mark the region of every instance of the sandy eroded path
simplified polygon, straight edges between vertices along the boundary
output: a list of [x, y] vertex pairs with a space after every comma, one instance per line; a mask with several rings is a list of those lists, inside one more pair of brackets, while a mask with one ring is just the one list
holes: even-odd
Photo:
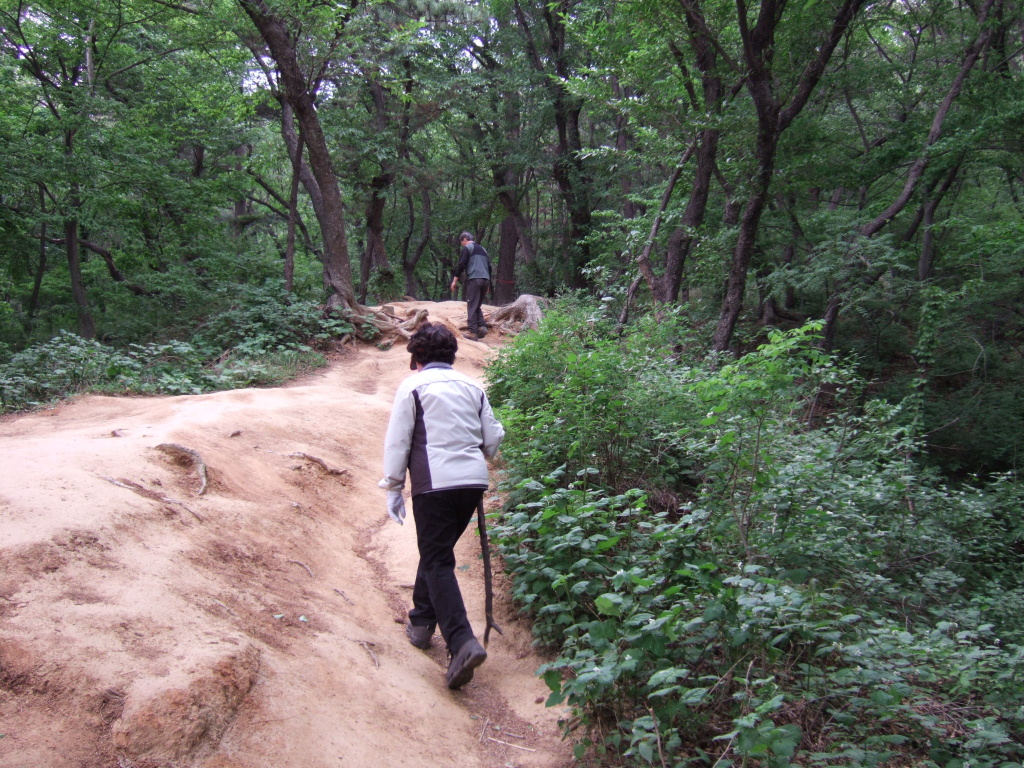
[[[571, 763], [571, 750], [559, 737], [558, 712], [544, 707], [546, 688], [533, 674], [538, 664], [527, 627], [513, 620], [506, 599], [495, 600], [505, 636], [492, 636], [488, 661], [464, 690], [450, 693], [443, 685], [445, 657], [439, 635], [429, 653], [410, 647], [402, 629], [417, 558], [412, 518], [401, 528], [385, 517], [383, 492], [376, 488], [391, 396], [408, 369], [403, 347], [383, 352], [371, 346], [349, 351], [329, 368], [292, 387], [161, 398], [86, 397], [56, 409], [0, 422], [0, 735], [0, 765], [4, 768], [154, 768], [168, 766], [219, 768], [423, 767], [496, 768], [503, 766], [557, 768]], [[483, 631], [483, 591], [478, 539], [468, 532], [460, 544], [458, 572], [475, 630]], [[461, 342], [456, 368], [479, 377], [490, 348], [483, 343]], [[209, 469], [208, 488], [202, 495], [196, 466], [156, 446], [175, 444], [197, 452]], [[425, 304], [434, 320], [461, 321], [464, 303]]]

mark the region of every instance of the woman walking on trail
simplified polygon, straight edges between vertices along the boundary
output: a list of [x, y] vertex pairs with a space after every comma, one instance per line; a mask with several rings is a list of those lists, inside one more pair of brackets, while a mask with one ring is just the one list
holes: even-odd
[[412, 336], [406, 349], [411, 353], [410, 368], [417, 372], [404, 380], [397, 390], [385, 440], [384, 476], [379, 485], [388, 490], [388, 513], [397, 523], [403, 523], [407, 512], [402, 494], [407, 470], [410, 476], [419, 558], [413, 593], [413, 608], [409, 611], [406, 632], [411, 644], [425, 650], [438, 626], [447, 645], [450, 660], [445, 679], [449, 689], [460, 688], [472, 679], [474, 669], [486, 660], [486, 651], [473, 634], [455, 575], [454, 546], [468, 525], [488, 485], [487, 459], [495, 457], [505, 431], [495, 417], [482, 386], [452, 368], [459, 342], [444, 325], [424, 323]]

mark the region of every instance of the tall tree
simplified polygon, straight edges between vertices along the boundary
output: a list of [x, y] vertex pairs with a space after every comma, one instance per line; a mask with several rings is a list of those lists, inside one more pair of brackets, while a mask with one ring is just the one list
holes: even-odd
[[[322, 126], [316, 110], [316, 97], [324, 75], [323, 64], [329, 57], [317, 57], [306, 51], [303, 60], [321, 62], [313, 71], [306, 71], [300, 62], [300, 46], [309, 45], [312, 41], [302, 35], [297, 19], [284, 17], [277, 8], [264, 0], [237, 0], [257, 28], [278, 68], [283, 95], [298, 120], [313, 176], [316, 181], [323, 204], [317, 213], [324, 244], [323, 278], [331, 293], [328, 305], [355, 312], [359, 309], [352, 282], [345, 219], [345, 208]], [[344, 33], [345, 16], [336, 19], [327, 47], [333, 46]]]
[[556, 130], [555, 154], [552, 173], [565, 204], [569, 223], [562, 249], [568, 257], [568, 276], [571, 285], [579, 287], [586, 283], [581, 270], [590, 260], [589, 238], [592, 218], [592, 181], [585, 163], [581, 121], [587, 104], [568, 87], [569, 80], [576, 75], [576, 61], [584, 55], [571, 35], [573, 15], [577, 4], [572, 0], [526, 5], [523, 0], [514, 0], [514, 11], [522, 32], [528, 58], [548, 93]]
[[[894, 220], [906, 207], [919, 187], [932, 159], [931, 150], [943, 136], [945, 124], [955, 102], [963, 90], [969, 75], [988, 50], [998, 28], [988, 22], [995, 6], [1001, 16], [1002, 2], [986, 0], [977, 9], [976, 34], [963, 50], [962, 58], [944, 95], [935, 108], [928, 130], [918, 154], [911, 163], [901, 188], [892, 201], [879, 213], [860, 227], [858, 233], [861, 238], [873, 238]], [[922, 270], [926, 273], [930, 272], [931, 250], [930, 235], [935, 209], [952, 183], [960, 163], [955, 161], [947, 172], [947, 180], [938, 185], [938, 194], [933, 194], [940, 179], [934, 179], [920, 210], [921, 216], [930, 219], [926, 232], [925, 252], [921, 257], [930, 264]], [[837, 321], [843, 304], [845, 285], [840, 282], [825, 311], [825, 345], [830, 348], [834, 344]], [[886, 267], [871, 270], [869, 281], [877, 280], [887, 271]]]
[[[788, 93], [780, 90], [780, 74], [776, 70], [777, 33], [787, 6], [786, 0], [767, 0], [761, 2], [753, 26], [745, 0], [736, 0], [736, 20], [740, 38], [746, 88], [751, 98], [757, 119], [757, 132], [753, 150], [754, 164], [729, 269], [720, 317], [712, 339], [713, 349], [727, 351], [742, 308], [749, 267], [755, 251], [760, 220], [768, 200], [780, 139], [803, 109], [823, 75], [835, 49], [866, 0], [844, 0], [834, 8], [823, 5], [805, 6], [804, 12], [812, 15], [807, 26], [809, 39], [800, 41], [810, 56], [792, 82], [786, 83]], [[790, 48], [790, 59], [795, 58], [801, 51]]]

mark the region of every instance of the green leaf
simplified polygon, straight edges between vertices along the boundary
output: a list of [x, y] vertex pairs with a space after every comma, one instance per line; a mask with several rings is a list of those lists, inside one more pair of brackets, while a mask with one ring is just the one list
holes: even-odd
[[595, 605], [598, 611], [603, 614], [617, 617], [621, 615], [621, 611], [623, 600], [622, 596], [616, 593], [607, 593], [596, 598]]

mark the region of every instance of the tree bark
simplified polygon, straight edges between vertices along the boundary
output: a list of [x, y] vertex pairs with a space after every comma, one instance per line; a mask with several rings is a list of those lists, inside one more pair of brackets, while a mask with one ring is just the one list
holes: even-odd
[[686, 260], [693, 246], [696, 233], [703, 222], [710, 194], [711, 180], [716, 162], [719, 133], [718, 129], [709, 129], [701, 132], [697, 154], [695, 175], [691, 186], [690, 195], [679, 226], [670, 238], [666, 256], [666, 265], [664, 274], [659, 282], [656, 297], [659, 301], [670, 303], [678, 300]]
[[295, 157], [298, 152], [299, 166], [299, 174], [302, 185], [309, 196], [311, 205], [318, 223], [325, 215], [323, 198], [316, 179], [304, 158], [302, 151], [304, 141], [296, 130], [294, 111], [282, 94], [278, 94], [282, 109], [282, 135], [289, 157]]
[[[31, 329], [35, 313], [38, 305], [42, 282], [45, 274], [47, 261], [47, 224], [44, 217], [40, 224], [40, 235], [39, 264], [34, 278], [33, 287], [26, 311], [26, 329]], [[46, 197], [44, 187], [40, 182], [39, 187], [39, 196], [40, 212], [46, 214]]]
[[79, 221], [69, 218], [64, 221], [66, 255], [68, 263], [73, 297], [76, 305], [78, 318], [78, 334], [85, 339], [94, 339], [96, 335], [95, 327], [82, 278], [80, 262], [80, 252], [78, 234]]
[[[81, 205], [79, 184], [73, 181], [69, 188], [67, 206], [69, 211], [64, 220], [65, 249], [73, 298], [77, 311], [79, 335], [86, 339], [94, 339], [96, 335], [94, 320], [92, 316], [81, 272], [79, 233], [79, 221], [73, 214]], [[69, 163], [73, 162], [75, 134], [74, 130], [66, 130], [64, 136], [65, 153]]]
[[511, 214], [506, 213], [500, 225], [499, 251], [493, 293], [493, 302], [498, 305], [510, 304], [516, 297], [514, 274], [516, 256], [519, 240], [518, 230], [514, 218]]
[[[696, 233], [703, 223], [710, 195], [711, 181], [715, 172], [720, 131], [715, 124], [701, 130], [697, 138], [696, 166], [689, 197], [680, 224], [670, 237], [667, 250], [665, 271], [657, 286], [654, 298], [665, 303], [675, 302], [679, 297], [686, 261], [693, 246]], [[706, 22], [698, 0], [684, 0], [690, 45], [700, 72], [703, 99], [698, 99], [695, 88], [687, 86], [694, 108], [717, 118], [721, 112], [723, 86], [718, 67], [718, 53], [710, 37], [706, 33]], [[680, 53], [673, 45], [672, 49], [682, 73], [689, 84], [689, 73]]]
[[374, 178], [371, 183], [372, 192], [367, 202], [365, 214], [366, 234], [366, 247], [361, 260], [360, 291], [359, 300], [365, 303], [370, 275], [375, 272], [390, 273], [390, 267], [384, 240], [384, 216], [387, 200], [381, 193], [393, 182], [393, 175], [383, 174]]
[[[418, 296], [421, 291], [420, 285], [415, 273], [416, 268], [430, 241], [432, 226], [432, 206], [429, 188], [423, 187], [421, 191], [421, 214], [422, 226], [420, 239], [412, 253], [403, 263], [403, 269], [405, 285], [405, 291], [407, 295]], [[409, 198], [410, 216], [411, 222], [415, 216], [414, 206], [411, 198]]]
[[291, 293], [293, 288], [294, 276], [295, 237], [298, 220], [298, 194], [301, 176], [303, 144], [300, 133], [293, 147], [288, 147], [292, 171], [288, 204], [288, 218], [283, 270], [285, 291]]
[[[684, 153], [669, 179], [657, 213], [652, 224], [651, 229], [644, 247], [636, 260], [642, 277], [655, 299], [659, 298], [659, 285], [653, 271], [650, 257], [665, 213], [679, 179], [686, 164], [694, 153], [695, 145], [691, 144]], [[636, 281], [628, 290], [623, 315], [624, 319], [628, 314], [628, 307], [640, 282]]]

